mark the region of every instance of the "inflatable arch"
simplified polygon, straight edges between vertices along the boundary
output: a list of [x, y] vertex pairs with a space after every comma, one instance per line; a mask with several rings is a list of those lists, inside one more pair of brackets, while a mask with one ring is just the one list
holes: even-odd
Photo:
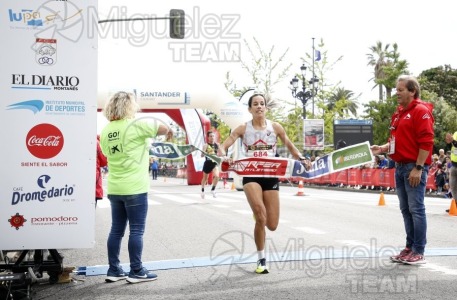
[[[210, 119], [199, 110], [204, 108], [209, 110], [217, 115], [232, 129], [240, 124], [249, 120], [251, 115], [248, 112], [247, 106], [232, 96], [229, 92], [222, 88], [215, 91], [187, 90], [183, 91], [170, 88], [149, 88], [139, 89], [123, 89], [126, 91], [134, 93], [141, 108], [141, 112], [148, 113], [160, 112], [166, 114], [184, 130], [186, 131], [186, 144], [192, 144], [201, 149], [205, 141], [206, 132], [210, 129]], [[197, 185], [201, 183], [202, 174], [201, 170], [202, 164], [198, 151], [193, 154], [186, 157], [187, 172], [187, 183], [190, 185]], [[99, 110], [103, 109], [105, 102], [115, 93], [122, 89], [98, 92], [97, 105]]]

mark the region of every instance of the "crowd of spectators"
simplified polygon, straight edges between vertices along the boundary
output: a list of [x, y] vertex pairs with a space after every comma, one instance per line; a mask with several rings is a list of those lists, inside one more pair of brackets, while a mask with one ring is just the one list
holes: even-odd
[[435, 182], [437, 188], [435, 193], [439, 195], [443, 195], [447, 198], [452, 198], [452, 196], [449, 187], [449, 175], [450, 169], [452, 165], [450, 157], [450, 150], [446, 154], [444, 149], [440, 149], [438, 154], [433, 154], [432, 159], [432, 163], [430, 167], [430, 174], [434, 174]]
[[[439, 152], [432, 155], [432, 164], [430, 165], [429, 176], [433, 176], [435, 180], [436, 190], [427, 192], [434, 193], [437, 195], [441, 195], [447, 198], [453, 198], [449, 188], [449, 171], [452, 165], [450, 157], [450, 150], [446, 154], [444, 149], [440, 149]], [[395, 168], [395, 162], [388, 157], [381, 155], [376, 155], [374, 162], [366, 164], [360, 167], [362, 169], [390, 169]], [[359, 189], [369, 189], [376, 190], [381, 188], [374, 186], [355, 186], [352, 188]]]

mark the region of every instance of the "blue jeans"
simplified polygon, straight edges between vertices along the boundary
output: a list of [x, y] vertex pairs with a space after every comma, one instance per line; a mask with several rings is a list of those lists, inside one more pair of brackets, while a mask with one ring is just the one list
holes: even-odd
[[142, 194], [130, 195], [108, 195], [111, 205], [112, 224], [107, 243], [108, 257], [109, 266], [111, 270], [116, 271], [119, 267], [120, 264], [119, 257], [122, 239], [128, 222], [129, 224], [129, 234], [128, 247], [130, 263], [130, 268], [133, 270], [138, 270], [142, 268], [143, 235], [145, 230], [145, 226], [148, 208], [147, 192]]
[[425, 165], [422, 171], [421, 178], [419, 185], [413, 188], [409, 183], [408, 178], [411, 171], [415, 167], [415, 163], [408, 163], [410, 164], [397, 165], [395, 173], [396, 189], [397, 195], [399, 199], [399, 204], [401, 212], [403, 216], [406, 235], [406, 246], [415, 252], [423, 255], [426, 243], [427, 220], [426, 219], [424, 199], [425, 195], [427, 178], [429, 167]]

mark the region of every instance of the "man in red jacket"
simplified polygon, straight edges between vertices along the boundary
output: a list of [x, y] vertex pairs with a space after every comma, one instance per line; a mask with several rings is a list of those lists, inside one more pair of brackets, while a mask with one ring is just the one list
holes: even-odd
[[371, 147], [373, 154], [377, 154], [387, 152], [396, 163], [395, 180], [400, 209], [403, 216], [406, 235], [406, 247], [397, 255], [391, 257], [391, 261], [409, 264], [425, 264], [424, 252], [426, 243], [427, 224], [424, 201], [428, 173], [434, 141], [434, 119], [432, 113], [433, 105], [420, 100], [420, 86], [416, 78], [408, 75], [397, 78], [396, 91], [398, 107], [391, 120], [390, 127], [390, 137], [388, 143], [381, 146], [375, 145]]

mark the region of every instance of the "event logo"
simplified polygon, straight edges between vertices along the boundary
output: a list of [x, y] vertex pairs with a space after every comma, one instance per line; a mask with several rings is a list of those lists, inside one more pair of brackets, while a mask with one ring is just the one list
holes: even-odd
[[19, 230], [19, 227], [23, 227], [25, 222], [28, 221], [23, 217], [25, 216], [18, 214], [20, 213], [17, 213], [9, 219], [8, 220], [8, 221], [11, 225], [11, 227], [15, 227], [16, 230]]
[[34, 156], [41, 159], [48, 159], [57, 156], [61, 151], [63, 147], [64, 143], [64, 138], [62, 132], [55, 126], [51, 124], [43, 123], [33, 127], [28, 133], [26, 137], [26, 145], [30, 153]]
[[57, 60], [57, 39], [50, 39], [36, 38], [36, 42], [35, 47], [36, 47], [35, 54], [35, 59], [38, 64], [42, 66], [51, 66], [55, 64]]
[[[166, 143], [156, 142], [151, 144], [150, 153], [151, 154], [160, 158], [172, 159], [184, 157], [190, 154], [198, 148], [192, 145], [177, 145], [170, 143]], [[215, 156], [206, 153], [207, 157], [210, 156]]]
[[[139, 101], [156, 101], [156, 104], [161, 105], [165, 105], [174, 104], [179, 105], [186, 104], [190, 104], [190, 97], [189, 93], [185, 92], [184, 93], [172, 91], [140, 91], [139, 94]], [[136, 96], [136, 90], [134, 90], [135, 94]]]
[[332, 160], [333, 168], [336, 171], [341, 170], [358, 165], [362, 165], [362, 164], [371, 162], [373, 160], [369, 146], [369, 142], [362, 143], [343, 148], [333, 152]]
[[10, 105], [9, 104], [7, 109], [10, 110], [24, 109], [32, 111], [35, 114], [43, 109], [44, 104], [43, 101], [39, 100], [26, 100], [28, 101], [24, 101], [16, 103]]
[[178, 150], [173, 147], [173, 145], [171, 145], [164, 143], [154, 143], [151, 148], [151, 152], [156, 156], [161, 157], [165, 157], [169, 159], [175, 159], [179, 157], [179, 155]]
[[30, 192], [23, 191], [23, 188], [15, 188], [13, 191], [11, 205], [16, 205], [23, 202], [27, 202], [34, 201], [43, 202], [49, 199], [54, 199], [68, 197], [74, 194], [74, 186], [70, 186], [66, 184], [62, 187], [49, 186], [51, 178], [49, 175], [42, 175], [38, 177], [37, 182], [38, 190]]
[[45, 100], [45, 110], [47, 114], [60, 115], [85, 115], [86, 109], [86, 105], [84, 101], [52, 100]]
[[32, 217], [31, 220], [31, 224], [29, 225], [36, 226], [50, 226], [54, 225], [63, 226], [74, 225], [78, 225], [78, 222], [79, 218], [75, 216], [65, 216], [59, 215], [61, 216], [50, 216]]
[[285, 176], [287, 171], [288, 161], [286, 160], [264, 159], [260, 158], [251, 158], [235, 161], [231, 166], [230, 164], [230, 169], [236, 172], [239, 176], [248, 175], [268, 175], [270, 174], [276, 176]]
[[52, 0], [41, 4], [41, 6], [36, 9], [22, 9], [18, 10], [12, 9], [8, 9], [8, 16], [11, 29], [30, 29], [41, 30], [37, 33], [37, 37], [42, 36], [54, 37], [58, 34], [68, 40], [75, 42], [80, 39], [84, 31], [84, 22], [82, 14], [83, 10], [79, 8], [69, 1], [58, 1]]
[[244, 111], [246, 111], [246, 107], [243, 106], [233, 100], [229, 100], [231, 101], [224, 103], [224, 104], [220, 112], [221, 117], [222, 116], [231, 117], [243, 117], [244, 115]]
[[31, 75], [21, 74], [12, 74], [12, 88], [17, 89], [25, 89], [58, 90], [73, 91], [77, 91], [79, 86], [80, 80], [77, 76], [45, 75], [39, 75], [35, 74]]
[[55, 37], [57, 34], [72, 42], [76, 42], [80, 39], [84, 32], [84, 26], [83, 9], [78, 7], [72, 1], [48, 1], [44, 3], [37, 9], [44, 18], [45, 22], [45, 27], [42, 31], [37, 33], [37, 35]]
[[344, 156], [336, 156], [335, 159], [334, 164], [337, 165], [343, 164], [349, 162], [356, 160], [356, 161], [360, 159], [361, 158], [367, 157], [369, 154], [366, 152], [361, 152], [359, 153], [352, 153], [348, 155]]
[[11, 9], [8, 10], [9, 19], [10, 23], [28, 27], [34, 27], [43, 26], [43, 18], [42, 20], [41, 15], [39, 11], [28, 9], [22, 9], [19, 11], [14, 11]]
[[44, 189], [51, 178], [49, 175], [41, 175], [37, 180], [37, 184], [40, 188]]
[[7, 106], [7, 110], [21, 110], [19, 109], [29, 110], [36, 114], [44, 109], [45, 114], [52, 115], [70, 115], [81, 116], [85, 115], [86, 109], [86, 104], [82, 101], [53, 100], [44, 100], [46, 101], [35, 99], [37, 100], [28, 100], [15, 103], [11, 104]]

